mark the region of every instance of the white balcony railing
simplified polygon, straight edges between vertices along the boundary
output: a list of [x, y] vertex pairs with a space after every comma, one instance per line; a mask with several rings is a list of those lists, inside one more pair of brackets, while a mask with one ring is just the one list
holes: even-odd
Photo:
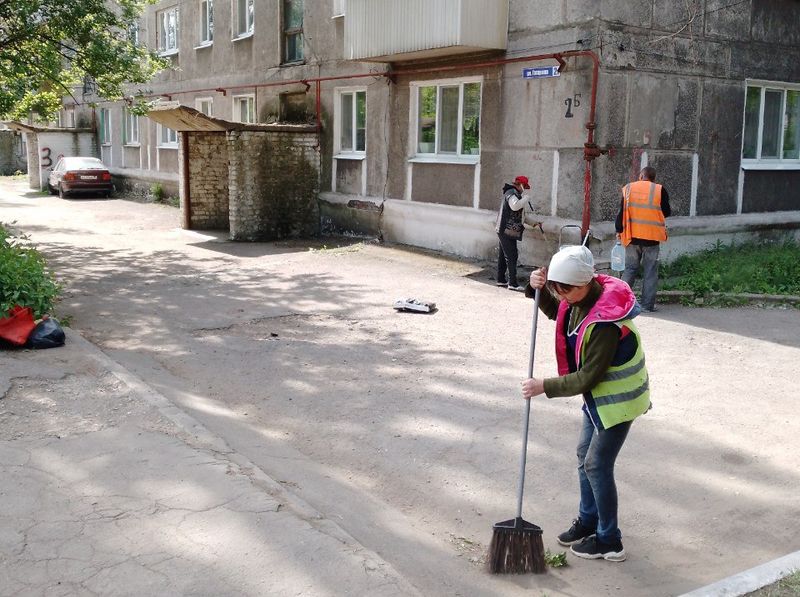
[[414, 60], [494, 49], [507, 49], [508, 0], [347, 0], [345, 19], [345, 58], [355, 60], [392, 61]]

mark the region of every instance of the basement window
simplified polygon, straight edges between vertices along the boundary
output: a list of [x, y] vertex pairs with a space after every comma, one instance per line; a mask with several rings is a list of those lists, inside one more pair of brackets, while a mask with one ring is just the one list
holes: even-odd
[[742, 169], [800, 169], [800, 85], [749, 82], [746, 89], [742, 157]]
[[468, 78], [454, 80], [411, 83], [413, 117], [412, 121], [414, 128], [411, 135], [414, 142], [414, 152], [417, 158], [428, 158], [424, 161], [462, 161], [476, 162], [480, 153], [480, 132], [481, 78]]

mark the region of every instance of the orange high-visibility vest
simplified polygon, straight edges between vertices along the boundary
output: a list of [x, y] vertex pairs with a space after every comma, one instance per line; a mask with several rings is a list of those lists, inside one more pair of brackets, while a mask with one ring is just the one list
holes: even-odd
[[621, 236], [622, 243], [627, 247], [633, 238], [663, 242], [667, 240], [667, 233], [664, 215], [661, 208], [661, 197], [662, 185], [645, 180], [629, 183], [622, 190], [624, 204], [623, 219], [623, 230]]

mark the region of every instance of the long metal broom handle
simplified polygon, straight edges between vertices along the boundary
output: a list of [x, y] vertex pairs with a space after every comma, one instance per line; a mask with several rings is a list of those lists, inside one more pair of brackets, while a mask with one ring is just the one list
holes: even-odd
[[[523, 438], [520, 462], [520, 469], [517, 496], [517, 507], [516, 518], [521, 518], [522, 514], [523, 494], [524, 490], [526, 466], [530, 408], [531, 399], [525, 399], [525, 413], [523, 419]], [[535, 289], [534, 309], [532, 325], [528, 369], [528, 378], [533, 378], [533, 369], [536, 340], [537, 326], [541, 289]]]

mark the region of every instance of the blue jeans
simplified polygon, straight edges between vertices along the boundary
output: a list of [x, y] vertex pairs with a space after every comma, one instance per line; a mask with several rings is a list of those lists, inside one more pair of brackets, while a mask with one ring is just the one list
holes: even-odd
[[622, 280], [632, 287], [637, 276], [640, 265], [642, 269], [642, 284], [641, 305], [644, 310], [652, 310], [655, 306], [658, 278], [658, 261], [660, 245], [644, 246], [631, 243], [625, 249], [625, 269], [622, 275]]
[[605, 543], [612, 543], [622, 538], [618, 526], [618, 498], [614, 475], [614, 467], [617, 456], [624, 443], [632, 422], [621, 423], [605, 430], [597, 430], [592, 423], [585, 411], [577, 450], [580, 493], [579, 518], [584, 527], [597, 527], [596, 537]]

